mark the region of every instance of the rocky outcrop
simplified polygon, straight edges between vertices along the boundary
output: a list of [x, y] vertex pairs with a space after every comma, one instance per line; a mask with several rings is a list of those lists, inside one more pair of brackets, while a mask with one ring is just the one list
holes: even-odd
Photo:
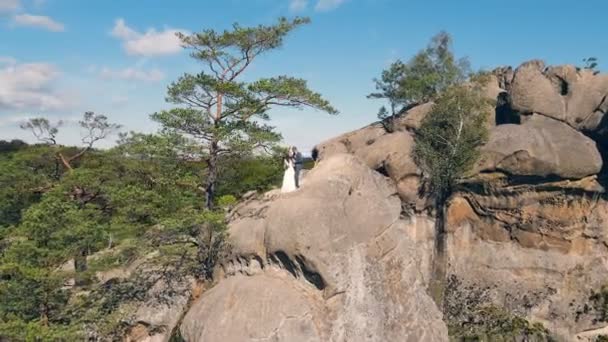
[[402, 114], [396, 121], [396, 126], [401, 129], [411, 130], [413, 131], [417, 130], [420, 126], [424, 118], [431, 110], [433, 106], [433, 102], [428, 102], [411, 108]]
[[150, 288], [146, 294], [147, 299], [143, 302], [139, 304], [131, 319], [132, 325], [128, 331], [125, 338], [126, 342], [169, 342], [178, 326], [188, 306], [192, 291], [198, 284], [192, 279], [180, 279], [180, 281], [169, 283], [164, 280], [159, 280]]
[[186, 316], [181, 327], [182, 336], [188, 341], [234, 341], [257, 340], [303, 341], [447, 341], [447, 330], [439, 311], [425, 290], [424, 261], [420, 258], [414, 240], [411, 220], [401, 219], [401, 203], [392, 184], [353, 156], [337, 154], [321, 161], [307, 176], [306, 182], [298, 191], [247, 204], [229, 226], [234, 258], [223, 267], [226, 277], [196, 303]]
[[[542, 62], [531, 61], [514, 70], [508, 66], [494, 71], [485, 95], [496, 98], [495, 116], [489, 118], [490, 136], [471, 175], [460, 184], [446, 205], [444, 240], [435, 231], [434, 210], [420, 188], [422, 176], [412, 157], [416, 131], [433, 105], [429, 103], [411, 108], [396, 120], [395, 131], [389, 134], [379, 122], [321, 143], [315, 149], [318, 164], [306, 175], [301, 190], [283, 195], [275, 191], [245, 201], [234, 209], [230, 218], [230, 237], [234, 255], [216, 272], [220, 282], [192, 305], [180, 328], [185, 341], [246, 340], [305, 341], [447, 341], [449, 332], [453, 340], [484, 338], [488, 340], [523, 341], [591, 341], [608, 330], [606, 314], [608, 290], [601, 290], [608, 282], [608, 199], [603, 186], [603, 161], [598, 145], [602, 145], [606, 108], [606, 76], [568, 66], [546, 68]], [[427, 288], [435, 281], [443, 282], [445, 291], [439, 307], [430, 299]], [[432, 265], [439, 260], [445, 263], [445, 278], [435, 279]], [[445, 255], [437, 256], [440, 241]]]
[[586, 131], [596, 131], [604, 129], [604, 117], [608, 109], [608, 75], [595, 74], [592, 70], [580, 70], [573, 66], [569, 65], [554, 67], [546, 67], [542, 61], [532, 61], [523, 64], [515, 71], [510, 90], [513, 109], [523, 114], [537, 113], [565, 123], [579, 130]]
[[482, 148], [482, 155], [479, 160], [476, 169], [480, 172], [498, 171], [517, 176], [537, 176], [542, 177], [555, 176], [566, 179], [578, 179], [599, 173], [602, 167], [602, 159], [594, 141], [564, 123], [538, 115], [534, 115], [522, 125], [508, 124], [500, 125], [490, 130], [489, 140]]
[[[380, 124], [374, 124], [338, 137], [317, 145], [315, 149], [318, 153], [317, 160], [322, 160], [337, 153], [351, 153], [358, 157], [369, 167], [391, 178], [396, 183], [399, 195], [407, 203], [414, 203], [419, 199], [420, 172], [412, 156], [412, 150], [414, 143], [413, 134], [405, 129], [419, 124], [399, 118], [396, 126], [400, 129], [389, 135]], [[410, 112], [417, 120], [422, 118], [431, 108], [433, 104], [426, 104], [412, 108]]]

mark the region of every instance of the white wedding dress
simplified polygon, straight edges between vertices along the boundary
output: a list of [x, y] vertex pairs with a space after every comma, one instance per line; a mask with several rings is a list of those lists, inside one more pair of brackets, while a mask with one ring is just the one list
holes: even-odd
[[295, 167], [293, 159], [288, 159], [284, 161], [285, 166], [287, 167], [284, 173], [283, 181], [281, 191], [283, 193], [294, 191], [297, 189], [295, 179]]

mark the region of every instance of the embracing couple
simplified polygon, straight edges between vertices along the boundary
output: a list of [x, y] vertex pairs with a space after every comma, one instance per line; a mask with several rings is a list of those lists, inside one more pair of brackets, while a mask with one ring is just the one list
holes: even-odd
[[299, 178], [300, 172], [302, 168], [302, 156], [295, 146], [291, 146], [288, 150], [287, 154], [284, 159], [284, 165], [286, 169], [284, 174], [281, 192], [290, 192], [296, 190], [299, 186]]

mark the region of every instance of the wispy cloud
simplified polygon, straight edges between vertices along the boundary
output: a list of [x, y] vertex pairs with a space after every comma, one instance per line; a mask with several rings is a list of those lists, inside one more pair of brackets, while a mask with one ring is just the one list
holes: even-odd
[[20, 0], [0, 0], [0, 13], [5, 12], [10, 12], [15, 11], [21, 8], [21, 4]]
[[31, 115], [25, 114], [16, 114], [14, 115], [4, 116], [0, 117], [0, 127], [11, 126], [13, 126], [21, 123], [26, 121], [31, 118]]
[[318, 0], [318, 1], [315, 6], [315, 10], [318, 11], [323, 12], [330, 11], [335, 9], [344, 3], [347, 0]]
[[289, 6], [289, 10], [292, 12], [299, 12], [303, 11], [307, 8], [308, 4], [308, 0], [290, 0]]
[[8, 64], [9, 65], [13, 65], [17, 62], [15, 58], [4, 56], [0, 56], [0, 66]]
[[61, 73], [55, 66], [47, 63], [29, 63], [21, 64], [12, 59], [10, 63], [4, 66], [0, 65], [0, 109], [23, 110], [29, 109], [42, 111], [68, 108], [72, 104], [72, 99], [66, 94], [62, 94], [56, 91], [53, 86], [55, 82]]
[[131, 67], [117, 70], [105, 67], [99, 71], [99, 76], [105, 79], [117, 79], [137, 81], [143, 81], [154, 82], [159, 81], [163, 79], [165, 75], [162, 71], [158, 69], [144, 70], [137, 68]]
[[168, 28], [162, 31], [157, 31], [152, 28], [143, 33], [138, 32], [125, 24], [124, 19], [117, 19], [111, 33], [111, 35], [123, 41], [123, 47], [128, 55], [145, 56], [153, 56], [175, 54], [182, 51], [181, 42], [175, 34], [179, 32], [185, 32], [185, 30], [175, 29]]
[[54, 32], [61, 32], [65, 31], [65, 27], [62, 23], [58, 22], [47, 16], [42, 16], [27, 14], [21, 14], [13, 16], [13, 23], [18, 26], [25, 26], [42, 28]]

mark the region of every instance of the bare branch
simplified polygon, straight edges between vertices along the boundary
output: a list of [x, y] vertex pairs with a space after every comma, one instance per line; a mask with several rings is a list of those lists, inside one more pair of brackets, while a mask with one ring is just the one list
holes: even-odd
[[30, 119], [27, 122], [20, 124], [20, 128], [25, 130], [29, 130], [34, 136], [38, 141], [46, 144], [55, 145], [57, 144], [56, 137], [58, 133], [58, 128], [63, 125], [63, 121], [59, 120], [54, 124], [50, 123], [46, 118], [40, 118], [36, 118]]

